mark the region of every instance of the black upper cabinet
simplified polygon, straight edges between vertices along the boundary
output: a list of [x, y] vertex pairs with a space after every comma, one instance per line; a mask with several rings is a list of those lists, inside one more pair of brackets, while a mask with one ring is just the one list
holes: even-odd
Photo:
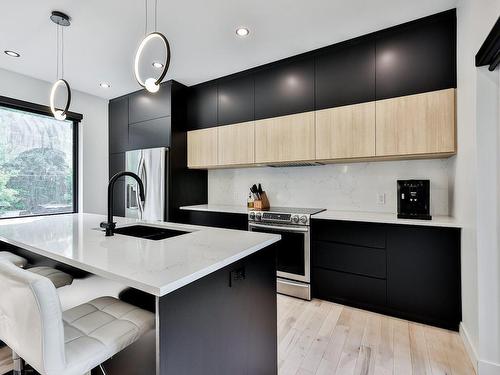
[[449, 11], [444, 13], [421, 20], [403, 25], [378, 33], [376, 48], [376, 99], [382, 99], [438, 90], [448, 88], [456, 87], [456, 11]]
[[244, 76], [239, 76], [236, 78], [220, 79], [218, 85], [218, 125], [224, 125], [244, 122], [254, 120], [254, 80], [253, 75], [246, 75]]
[[315, 77], [315, 109], [322, 109], [347, 105], [371, 101], [375, 100], [375, 38], [371, 37], [335, 45], [321, 52], [315, 59], [316, 70]]
[[169, 147], [171, 140], [171, 119], [170, 115], [165, 117], [159, 118], [129, 125], [129, 149], [139, 149], [159, 147]]
[[[114, 208], [114, 215], [119, 216], [125, 216], [125, 188], [124, 177], [120, 177], [117, 181], [114, 188], [113, 202]], [[113, 154], [109, 154], [109, 178], [110, 178], [117, 173], [125, 170], [125, 153], [115, 153]]]
[[217, 126], [217, 82], [211, 82], [195, 86], [189, 88], [187, 103], [187, 121], [188, 129], [199, 129]]
[[125, 170], [125, 153], [112, 153], [114, 154], [109, 154], [109, 178], [110, 178], [115, 174], [117, 173]]
[[292, 61], [274, 64], [255, 73], [255, 119], [262, 119], [292, 114], [310, 111], [314, 110], [314, 57], [308, 57], [306, 58], [297, 58]]
[[127, 150], [128, 144], [128, 97], [118, 99], [109, 102], [109, 152], [112, 153], [123, 152]]
[[171, 115], [171, 97], [170, 82], [167, 82], [161, 85], [160, 90], [156, 93], [151, 93], [145, 90], [140, 90], [129, 95], [129, 124], [150, 120]]

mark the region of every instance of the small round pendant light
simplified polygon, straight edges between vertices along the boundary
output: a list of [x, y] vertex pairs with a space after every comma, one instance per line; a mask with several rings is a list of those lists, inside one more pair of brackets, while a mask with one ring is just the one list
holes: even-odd
[[[154, 21], [155, 31], [148, 34], [147, 29], [148, 24], [147, 19], [147, 13], [148, 11], [147, 6], [148, 2], [145, 0], [146, 9], [145, 36], [141, 42], [137, 50], [134, 61], [134, 72], [137, 82], [148, 91], [152, 93], [155, 93], [159, 91], [160, 85], [166, 74], [169, 68], [171, 52], [169, 43], [166, 37], [161, 33], [157, 31], [157, 0], [155, 0], [155, 23]], [[153, 39], [158, 39], [162, 41], [165, 51], [165, 59], [164, 63], [160, 63], [156, 62], [154, 66], [161, 66], [162, 70], [158, 78], [150, 77], [143, 80], [139, 73], [139, 64], [142, 53], [146, 45]]]
[[[64, 35], [62, 27], [66, 27], [70, 25], [70, 17], [63, 13], [58, 11], [52, 11], [50, 18], [57, 26], [56, 56], [57, 60], [56, 67], [56, 76], [57, 80], [53, 84], [50, 95], [50, 109], [54, 116], [58, 120], [65, 120], [71, 103], [71, 89], [69, 83], [64, 78]], [[67, 98], [65, 106], [63, 110], [55, 108], [55, 98], [56, 92], [60, 86], [64, 86], [67, 94]], [[61, 72], [59, 72], [59, 62], [61, 59]], [[61, 55], [59, 52], [59, 46], [61, 43]]]

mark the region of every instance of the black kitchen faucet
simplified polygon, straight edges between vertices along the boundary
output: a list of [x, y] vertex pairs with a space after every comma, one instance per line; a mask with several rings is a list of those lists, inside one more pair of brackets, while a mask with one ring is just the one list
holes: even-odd
[[113, 221], [113, 196], [114, 186], [117, 179], [123, 176], [128, 176], [133, 178], [137, 181], [139, 188], [140, 200], [143, 201], [145, 200], [144, 187], [143, 183], [139, 176], [132, 172], [127, 171], [123, 171], [115, 174], [110, 180], [108, 184], [108, 203], [107, 222], [101, 222], [100, 227], [105, 229], [106, 236], [113, 236], [116, 225]]

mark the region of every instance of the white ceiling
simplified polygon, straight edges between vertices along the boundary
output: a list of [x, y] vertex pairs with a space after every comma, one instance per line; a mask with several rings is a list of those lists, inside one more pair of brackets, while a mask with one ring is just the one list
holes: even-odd
[[[201, 0], [158, 0], [158, 29], [168, 37], [172, 50], [172, 59], [170, 69], [165, 79], [174, 79], [188, 86], [283, 58], [451, 8], [456, 7], [456, 0]], [[145, 0], [86, 0], [82, 1], [58, 0], [3, 0], [0, 5], [0, 51], [8, 49], [21, 53], [21, 58], [11, 58], [0, 52], [0, 67], [47, 81], [55, 81], [55, 25], [48, 19], [52, 10], [65, 11], [72, 19], [72, 26], [65, 31], [65, 75], [74, 89], [105, 98], [115, 97], [140, 89], [133, 76], [133, 55], [144, 34], [145, 12]], [[245, 39], [236, 36], [235, 29], [242, 25], [248, 27], [252, 33]], [[101, 81], [109, 82], [113, 87], [105, 90], [98, 86]], [[149, 0], [151, 21], [154, 0]]]

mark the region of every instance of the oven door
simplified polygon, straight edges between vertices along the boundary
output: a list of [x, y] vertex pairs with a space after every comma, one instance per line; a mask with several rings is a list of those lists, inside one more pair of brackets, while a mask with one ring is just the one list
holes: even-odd
[[268, 224], [249, 222], [249, 230], [259, 232], [277, 234], [281, 235], [282, 239], [276, 243], [277, 251], [277, 276], [288, 279], [308, 283], [310, 282], [310, 232], [309, 227], [303, 226], [297, 226], [273, 224]]

